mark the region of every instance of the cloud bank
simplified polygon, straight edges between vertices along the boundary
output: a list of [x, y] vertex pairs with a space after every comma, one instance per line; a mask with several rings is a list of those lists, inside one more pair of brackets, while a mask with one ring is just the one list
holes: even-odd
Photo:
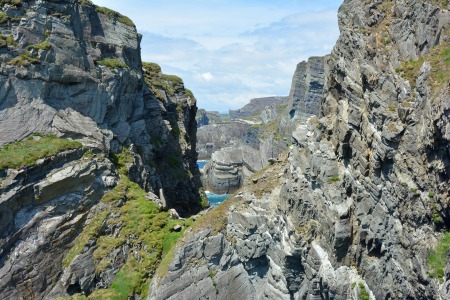
[[339, 34], [337, 23], [337, 10], [342, 1], [260, 0], [237, 1], [209, 0], [188, 1], [184, 0], [158, 1], [131, 0], [127, 1], [93, 0], [95, 4], [112, 8], [130, 17], [135, 23], [139, 32], [143, 34], [142, 46], [142, 60], [159, 63], [164, 73], [177, 75], [183, 78], [186, 87], [193, 91], [198, 101], [198, 107], [224, 112], [242, 107], [252, 98], [279, 95], [288, 95], [294, 70], [297, 64], [311, 56], [324, 55], [330, 53]]

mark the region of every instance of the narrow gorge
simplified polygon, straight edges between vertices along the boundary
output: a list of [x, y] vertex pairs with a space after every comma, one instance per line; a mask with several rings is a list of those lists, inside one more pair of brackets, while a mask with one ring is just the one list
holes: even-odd
[[[450, 299], [450, 15], [448, 0], [345, 0], [338, 11], [340, 36], [330, 54], [300, 62], [295, 70], [289, 95], [254, 99], [240, 110], [231, 110], [228, 116], [197, 109], [197, 99], [178, 76], [164, 74], [158, 64], [141, 60], [141, 36], [130, 18], [86, 0], [2, 0], [0, 18], [0, 299], [405, 299]], [[204, 190], [232, 195], [217, 207], [210, 207]], [[209, 160], [201, 172], [197, 160]]]

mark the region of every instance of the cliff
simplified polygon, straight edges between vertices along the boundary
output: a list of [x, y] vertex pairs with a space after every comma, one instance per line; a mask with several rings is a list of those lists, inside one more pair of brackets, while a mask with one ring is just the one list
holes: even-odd
[[448, 209], [450, 160], [449, 110], [450, 106], [449, 81], [450, 14], [446, 3], [420, 0], [396, 1], [362, 1], [350, 0], [344, 2], [339, 11], [340, 36], [330, 56], [325, 57], [324, 72], [326, 76], [319, 114], [296, 128], [292, 135], [292, 144], [284, 161], [262, 171], [232, 198], [200, 219], [194, 229], [180, 240], [173, 259], [151, 283], [149, 299], [177, 299], [191, 294], [194, 290], [200, 294], [199, 298], [220, 299], [252, 299], [256, 298], [287, 299], [447, 299], [450, 278], [447, 254], [449, 229]]
[[197, 126], [198, 128], [206, 125], [223, 123], [222, 117], [221, 116], [219, 112], [216, 112], [206, 111], [203, 109], [198, 109], [196, 116]]
[[282, 103], [287, 101], [287, 97], [280, 97], [277, 96], [273, 97], [268, 97], [251, 99], [249, 103], [240, 109], [236, 110], [230, 110], [229, 113], [231, 120], [250, 118], [255, 116], [259, 116], [262, 112], [267, 106], [271, 106], [278, 103]]
[[[121, 290], [127, 296], [147, 294], [141, 285], [152, 274], [171, 243], [180, 233], [171, 230], [174, 225], [188, 226], [184, 220], [172, 220], [169, 213], [158, 209], [175, 207], [180, 215], [192, 215], [207, 205], [200, 191], [200, 174], [196, 165], [196, 99], [177, 76], [163, 75], [156, 64], [141, 64], [140, 37], [130, 19], [106, 8], [94, 6], [88, 1], [62, 0], [58, 1], [2, 1], [1, 6], [0, 49], [0, 239], [0, 299], [42, 299], [81, 293], [89, 295], [103, 289], [103, 296], [120, 297]], [[148, 264], [142, 269], [136, 267], [137, 261]]]
[[319, 115], [320, 111], [320, 103], [323, 95], [326, 76], [325, 71], [325, 57], [312, 57], [305, 61], [300, 62], [297, 66], [293, 78], [289, 98], [289, 107], [291, 107], [289, 113], [290, 119], [301, 119], [304, 121], [308, 117], [314, 115]]

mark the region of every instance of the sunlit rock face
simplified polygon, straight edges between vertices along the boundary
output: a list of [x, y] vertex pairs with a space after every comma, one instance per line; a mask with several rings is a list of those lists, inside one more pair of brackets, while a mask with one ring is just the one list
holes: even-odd
[[[121, 225], [113, 230], [105, 224], [96, 237], [86, 242], [85, 248], [78, 249], [83, 255], [63, 265], [62, 261], [84, 228], [102, 215], [106, 221], [121, 215], [110, 216], [114, 207], [101, 201], [102, 197], [119, 183], [125, 173], [147, 193], [148, 199], [164, 203], [164, 207], [174, 207], [182, 217], [198, 212], [202, 208], [200, 175], [196, 163], [196, 99], [184, 86], [181, 78], [161, 74], [159, 66], [141, 63], [140, 46], [141, 38], [131, 20], [113, 11], [95, 6], [88, 1], [63, 0], [59, 1], [3, 1], [1, 7], [6, 19], [1, 25], [0, 78], [0, 146], [27, 138], [33, 134], [50, 135], [77, 140], [83, 144], [83, 148], [67, 151], [39, 160], [32, 166], [23, 165], [20, 169], [0, 169], [0, 299], [40, 299], [71, 295], [80, 292], [88, 294], [97, 289], [109, 287], [115, 275], [137, 249], [126, 243], [118, 253], [104, 253], [115, 259], [115, 264], [96, 274], [93, 253], [98, 248], [99, 238], [116, 238]], [[124, 196], [118, 205], [122, 205], [129, 199]]]
[[171, 264], [151, 283], [149, 299], [178, 299], [196, 292], [209, 299], [232, 299], [238, 294], [240, 299], [368, 299], [448, 299], [449, 276], [445, 256], [439, 267], [444, 278], [437, 278], [436, 267], [429, 263], [430, 249], [436, 247], [442, 236], [439, 231], [448, 231], [449, 222], [448, 213], [450, 159], [450, 140], [449, 127], [450, 105], [448, 63], [450, 14], [447, 6], [437, 2], [420, 0], [398, 1], [350, 1], [343, 2], [339, 12], [340, 36], [331, 54], [324, 59], [324, 71], [326, 78], [318, 117], [313, 117], [294, 129], [287, 159], [260, 173], [219, 210], [210, 212], [211, 227], [200, 225], [179, 244]]

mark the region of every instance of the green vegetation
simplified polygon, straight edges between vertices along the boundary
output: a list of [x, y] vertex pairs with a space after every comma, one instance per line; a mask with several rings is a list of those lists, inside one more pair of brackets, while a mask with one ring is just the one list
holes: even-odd
[[449, 250], [450, 244], [450, 233], [446, 231], [440, 239], [438, 244], [435, 249], [430, 251], [430, 254], [428, 260], [429, 273], [431, 277], [439, 279], [441, 283], [443, 282], [444, 270], [446, 266], [447, 261], [446, 257]]
[[443, 221], [440, 214], [440, 206], [436, 203], [431, 206], [431, 216], [435, 229], [436, 230], [440, 229], [442, 225]]
[[167, 160], [168, 163], [171, 168], [174, 168], [181, 165], [181, 161], [179, 157], [176, 155], [173, 154], [169, 155], [169, 156]]
[[127, 174], [128, 170], [127, 166], [126, 165], [133, 162], [134, 161], [133, 154], [130, 150], [124, 147], [121, 152], [117, 154], [113, 153], [110, 154], [110, 159], [116, 167], [117, 172], [120, 174]]
[[370, 296], [368, 292], [366, 290], [364, 284], [360, 282], [358, 285], [360, 290], [360, 296], [361, 296], [360, 300], [370, 300]]
[[441, 45], [437, 46], [430, 50], [429, 54], [415, 61], [407, 61], [403, 63], [401, 67], [395, 70], [404, 78], [410, 82], [411, 87], [415, 88], [416, 84], [416, 78], [418, 77], [419, 71], [424, 62], [427, 61], [430, 63], [432, 70], [430, 73], [430, 83], [433, 91], [437, 91], [450, 81], [450, 43], [448, 42]]
[[32, 64], [38, 64], [39, 62], [39, 60], [37, 58], [33, 57], [27, 52], [25, 52], [7, 62], [7, 64], [17, 66], [22, 66], [26, 67], [31, 65]]
[[122, 62], [117, 59], [113, 58], [105, 58], [105, 59], [98, 61], [97, 64], [103, 66], [110, 68], [112, 70], [113, 70], [117, 68], [126, 68], [127, 66], [126, 64]]
[[429, 192], [428, 195], [429, 198], [434, 198], [435, 195], [434, 192]]
[[162, 71], [160, 66], [158, 64], [150, 62], [143, 62], [142, 64], [145, 71], [149, 73], [150, 75], [155, 76], [159, 76], [159, 75]]
[[389, 111], [394, 112], [396, 111], [396, 108], [394, 107], [389, 107]]
[[16, 8], [21, 6], [22, 4], [22, 0], [0, 0], [0, 6], [2, 7], [7, 4], [12, 6], [16, 7]]
[[36, 160], [58, 154], [60, 152], [65, 150], [81, 148], [83, 144], [71, 140], [58, 138], [54, 136], [33, 136], [24, 140], [12, 144], [8, 144], [0, 148], [0, 170], [7, 168], [17, 168], [21, 166], [31, 166], [35, 164]]
[[119, 22], [129, 26], [135, 26], [132, 20], [125, 16], [115, 11], [105, 7], [96, 6], [95, 8], [97, 12], [98, 12], [113, 18], [116, 18]]
[[[90, 240], [96, 239], [97, 248], [94, 252], [97, 273], [104, 271], [114, 263], [109, 255], [114, 250], [126, 245], [138, 255], [131, 255], [115, 277], [111, 287], [107, 289], [95, 291], [89, 298], [126, 299], [136, 293], [145, 298], [152, 277], [162, 258], [166, 256], [184, 231], [176, 232], [171, 230], [177, 224], [182, 225], [184, 229], [192, 225], [192, 219], [182, 220], [172, 220], [167, 212], [160, 212], [156, 204], [146, 199], [146, 192], [135, 183], [130, 181], [127, 176], [122, 175], [121, 179], [116, 187], [102, 198], [102, 202], [110, 204], [110, 208], [99, 213], [83, 230], [76, 240], [75, 244], [64, 259], [63, 264], [67, 267], [77, 254], [81, 252]], [[119, 236], [106, 235], [102, 232], [105, 225], [113, 227], [121, 227]], [[121, 207], [120, 202], [125, 202]]]
[[175, 95], [175, 92], [183, 91], [184, 90], [187, 96], [192, 97], [195, 95], [189, 90], [184, 88], [184, 85], [182, 80], [179, 76], [162, 74], [160, 66], [154, 63], [143, 63], [144, 77], [145, 81], [158, 100], [165, 102], [165, 97], [161, 94], [161, 90], [165, 91], [166, 95], [173, 96]]
[[267, 138], [272, 137], [274, 140], [279, 141], [283, 140], [285, 133], [282, 132], [280, 127], [281, 120], [283, 116], [282, 112], [286, 110], [287, 106], [288, 105], [277, 105], [278, 114], [276, 118], [266, 123], [260, 124], [255, 124], [251, 126], [251, 128], [257, 129], [262, 139], [266, 139]]
[[79, 3], [83, 6], [93, 5], [92, 1], [88, 0], [78, 0]]
[[431, 3], [435, 5], [442, 7], [440, 8], [446, 9], [449, 3], [448, 0], [431, 0]]
[[[131, 250], [127, 260], [115, 277], [110, 288], [98, 290], [89, 295], [87, 299], [126, 299], [138, 293], [143, 299], [147, 297], [148, 287], [152, 278], [161, 262], [168, 264], [173, 256], [173, 247], [186, 229], [192, 225], [193, 219], [179, 220], [171, 219], [168, 212], [160, 212], [158, 206], [146, 198], [146, 192], [126, 176], [127, 171], [126, 164], [133, 161], [132, 152], [125, 148], [122, 152], [111, 156], [111, 160], [115, 163], [117, 170], [121, 174], [121, 178], [117, 186], [106, 194], [100, 201], [108, 205], [87, 224], [64, 259], [63, 263], [66, 268], [91, 240], [96, 240], [96, 248], [93, 254], [97, 275], [106, 270], [114, 263], [110, 255], [113, 251], [126, 245]], [[113, 228], [120, 228], [120, 233], [113, 235], [104, 233], [104, 227]], [[175, 225], [183, 225], [183, 231], [177, 232], [172, 230]], [[76, 295], [71, 299], [75, 299], [82, 295]]]
[[9, 18], [8, 15], [4, 14], [6, 13], [1, 13], [0, 11], [0, 24], [2, 24], [8, 21]]
[[27, 46], [27, 50], [29, 50], [29, 51], [34, 49], [37, 50], [50, 50], [52, 46], [52, 44], [47, 41], [43, 41], [43, 42], [36, 44]]
[[328, 178], [327, 182], [330, 184], [340, 181], [340, 177], [337, 175], [333, 176], [332, 176]]
[[228, 114], [220, 114], [221, 119], [225, 122], [227, 122], [231, 120], [230, 115]]
[[185, 87], [185, 92], [188, 97], [193, 98], [194, 98], [194, 95], [192, 91], [186, 88]]
[[0, 35], [0, 48], [3, 48], [9, 46], [17, 46], [17, 44], [14, 40], [13, 36], [11, 35], [8, 36]]

